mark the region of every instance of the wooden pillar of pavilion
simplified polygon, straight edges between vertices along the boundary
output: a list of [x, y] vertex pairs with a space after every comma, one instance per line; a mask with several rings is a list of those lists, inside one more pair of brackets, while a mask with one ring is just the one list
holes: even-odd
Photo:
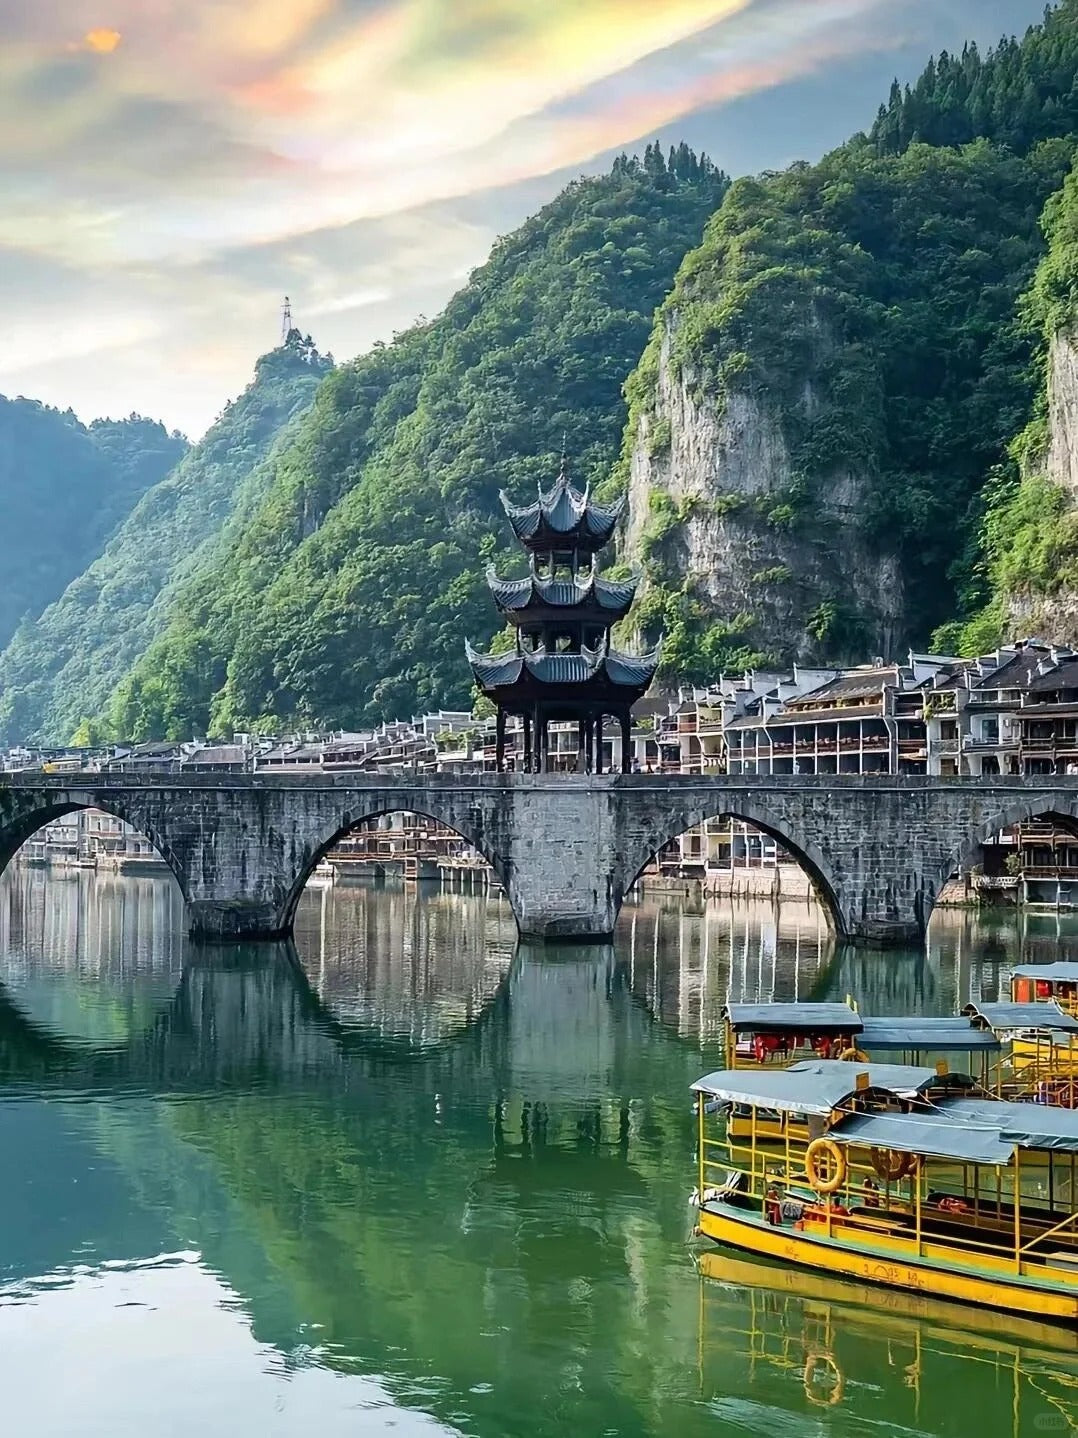
[[525, 772], [531, 772], [532, 768], [532, 723], [530, 715], [525, 713], [523, 717], [523, 765]]
[[621, 729], [621, 772], [625, 774], [631, 772], [631, 713], [630, 709], [624, 709], [620, 717]]
[[583, 718], [579, 718], [578, 726], [577, 773], [585, 773], [587, 768], [587, 754], [586, 750], [587, 740], [587, 721]]
[[504, 771], [505, 761], [506, 715], [504, 709], [499, 708], [496, 717], [496, 770], [500, 773]]
[[594, 757], [593, 772], [600, 775], [603, 771], [603, 738], [604, 716], [600, 711], [593, 720], [594, 730]]

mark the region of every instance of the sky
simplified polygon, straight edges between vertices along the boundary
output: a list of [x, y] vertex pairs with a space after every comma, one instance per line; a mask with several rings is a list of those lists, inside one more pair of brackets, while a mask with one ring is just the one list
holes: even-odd
[[913, 80], [931, 52], [1022, 31], [1043, 13], [1043, 0], [0, 0], [0, 393], [31, 396], [89, 417], [142, 412], [197, 437], [250, 377], [255, 358], [279, 340], [282, 296], [291, 297], [295, 323], [343, 360], [440, 308], [492, 246], [577, 174], [603, 168], [615, 152], [686, 139], [734, 175], [815, 157], [870, 122], [894, 75]]

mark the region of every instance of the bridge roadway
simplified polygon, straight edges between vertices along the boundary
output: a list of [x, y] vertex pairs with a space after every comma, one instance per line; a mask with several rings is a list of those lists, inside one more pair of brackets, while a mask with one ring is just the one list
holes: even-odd
[[0, 776], [0, 870], [40, 826], [78, 808], [97, 807], [125, 820], [151, 840], [174, 874], [185, 898], [191, 935], [210, 940], [275, 939], [289, 935], [299, 895], [315, 865], [340, 836], [361, 821], [394, 811], [417, 811], [457, 831], [491, 864], [503, 886], [524, 938], [594, 940], [609, 937], [625, 894], [649, 859], [670, 840], [706, 819], [727, 815], [750, 823], [778, 839], [810, 873], [841, 940], [880, 944], [920, 944], [939, 891], [954, 871], [973, 862], [981, 842], [1021, 819], [1047, 816], [1078, 833], [1078, 777], [941, 778], [913, 776], [416, 775], [325, 774], [299, 775], [44, 774], [25, 770]]

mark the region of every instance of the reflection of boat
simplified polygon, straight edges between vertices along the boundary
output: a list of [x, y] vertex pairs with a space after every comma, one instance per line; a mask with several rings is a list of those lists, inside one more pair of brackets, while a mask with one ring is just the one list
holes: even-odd
[[[853, 1407], [845, 1419], [860, 1426], [842, 1431], [868, 1431], [877, 1417], [888, 1431], [946, 1431], [953, 1429], [956, 1397], [961, 1394], [963, 1432], [976, 1432], [983, 1438], [1015, 1438], [1040, 1431], [1074, 1432], [1078, 1424], [1078, 1333], [1058, 1325], [1010, 1316], [1005, 1327], [961, 1322], [965, 1310], [929, 1295], [901, 1293], [714, 1250], [700, 1253], [699, 1369], [704, 1398], [721, 1416], [727, 1405], [734, 1414], [747, 1397], [764, 1396], [770, 1410]], [[938, 1404], [939, 1428], [932, 1422]]]
[[976, 1323], [973, 1311], [929, 1294], [882, 1291], [878, 1286], [708, 1248], [696, 1257], [699, 1272], [710, 1281], [763, 1290], [778, 1296], [789, 1295], [799, 1300], [840, 1304], [848, 1311], [849, 1320], [867, 1329], [884, 1328], [894, 1331], [917, 1324], [936, 1324], [945, 1335], [969, 1348], [1029, 1352], [1044, 1350], [1043, 1356], [1073, 1355], [1076, 1362], [1075, 1381], [1078, 1385], [1078, 1330], [1052, 1322], [1044, 1322], [1019, 1315], [1008, 1316], [1005, 1334]]
[[[926, 1068], [822, 1061], [755, 1073], [723, 1069], [697, 1081], [699, 1229], [720, 1244], [894, 1288], [1078, 1322], [1078, 1113], [1045, 1105], [1008, 1103], [975, 1095], [971, 1079]], [[793, 1115], [807, 1127], [804, 1139], [788, 1126], [784, 1145], [757, 1142], [756, 1115]], [[729, 1110], [748, 1117], [748, 1137], [715, 1127]], [[952, 1097], [938, 1091], [945, 1077], [953, 1081]]]

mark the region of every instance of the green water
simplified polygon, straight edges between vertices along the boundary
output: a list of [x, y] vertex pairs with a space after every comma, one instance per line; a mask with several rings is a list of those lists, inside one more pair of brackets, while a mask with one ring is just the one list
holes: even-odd
[[1078, 1341], [947, 1305], [911, 1313], [903, 1300], [712, 1253], [713, 1278], [700, 1278], [689, 1238], [693, 1134], [687, 1087], [719, 1061], [719, 1012], [728, 998], [860, 997], [866, 1010], [946, 1012], [971, 997], [991, 998], [1016, 959], [1078, 953], [1078, 924], [940, 914], [926, 956], [834, 955], [816, 908], [644, 902], [626, 911], [612, 949], [516, 950], [510, 914], [498, 900], [356, 887], [307, 893], [292, 948], [194, 951], [183, 943], [181, 906], [167, 879], [60, 878], [22, 869], [0, 882], [0, 1374], [4, 1431], [20, 1435], [323, 1435], [460, 1433], [492, 1435], [1005, 1435], [1071, 1432], [1078, 1423]]

